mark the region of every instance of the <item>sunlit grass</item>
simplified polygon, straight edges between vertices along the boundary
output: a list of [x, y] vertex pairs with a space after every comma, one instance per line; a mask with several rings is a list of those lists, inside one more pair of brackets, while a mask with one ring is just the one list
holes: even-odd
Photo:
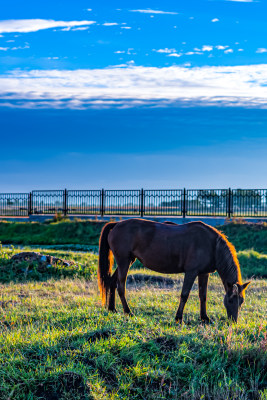
[[128, 285], [128, 298], [135, 316], [130, 318], [123, 316], [121, 303], [117, 300], [118, 314], [109, 313], [101, 307], [95, 280], [88, 282], [79, 279], [51, 280], [44, 282], [33, 282], [1, 285], [0, 330], [0, 399], [7, 399], [173, 399], [263, 399], [267, 386], [267, 340], [266, 336], [267, 292], [267, 280], [256, 280], [250, 285], [238, 325], [228, 325], [223, 304], [223, 288], [219, 278], [212, 276], [209, 287], [208, 310], [214, 324], [203, 326], [199, 320], [199, 304], [197, 291], [193, 290], [185, 310], [185, 323], [182, 327], [173, 322], [178, 302], [180, 283], [174, 289], [156, 287], [152, 285]]

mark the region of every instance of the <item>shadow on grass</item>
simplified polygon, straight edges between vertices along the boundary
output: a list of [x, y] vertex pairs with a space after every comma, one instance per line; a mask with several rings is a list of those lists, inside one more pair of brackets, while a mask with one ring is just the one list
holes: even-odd
[[[216, 399], [237, 399], [235, 390], [246, 393], [246, 399], [253, 400], [260, 399], [260, 390], [267, 389], [267, 358], [263, 351], [259, 348], [233, 350], [229, 348], [226, 338], [218, 337], [215, 341], [198, 337], [195, 333], [160, 335], [147, 340], [140, 339], [137, 343], [127, 346], [123, 345], [119, 332], [114, 329], [104, 328], [71, 336], [58, 341], [55, 345], [46, 347], [25, 345], [18, 350], [24, 355], [24, 365], [28, 365], [31, 370], [42, 367], [49, 372], [33, 379], [26, 395], [46, 400], [81, 399], [93, 399], [86, 377], [90, 377], [90, 381], [97, 379], [108, 393], [114, 392], [119, 393], [127, 382], [128, 398], [139, 399], [173, 399], [178, 398], [185, 399], [200, 398], [204, 392], [207, 399], [215, 399], [212, 390], [219, 389]], [[196, 397], [186, 396], [192, 385], [196, 388]], [[70, 359], [75, 366], [75, 372], [66, 369]], [[52, 372], [59, 367], [63, 372]], [[18, 380], [17, 385], [26, 385]], [[53, 367], [49, 365], [49, 361], [53, 360]], [[94, 345], [88, 348], [87, 343]], [[253, 382], [257, 382], [257, 386], [253, 386]]]

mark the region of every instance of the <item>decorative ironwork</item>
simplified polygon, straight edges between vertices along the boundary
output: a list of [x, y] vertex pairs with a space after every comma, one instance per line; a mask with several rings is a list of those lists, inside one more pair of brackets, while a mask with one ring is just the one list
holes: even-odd
[[267, 217], [267, 189], [197, 189], [149, 190], [66, 190], [40, 190], [29, 193], [12, 193], [0, 194], [0, 216], [24, 216], [34, 214], [54, 214], [60, 212], [70, 215], [115, 215], [156, 216], [194, 216], [249, 217]]
[[182, 190], [144, 190], [144, 202], [143, 200], [144, 208], [144, 215], [149, 216], [158, 216], [162, 215], [171, 216], [178, 216], [182, 215]]
[[185, 211], [186, 215], [191, 216], [227, 216], [228, 199], [229, 191], [226, 189], [202, 189], [200, 190], [190, 189], [186, 191], [186, 198]]
[[251, 217], [267, 217], [267, 189], [236, 189], [232, 191], [232, 212], [234, 217], [244, 217], [242, 216]]
[[67, 214], [78, 215], [99, 215], [101, 212], [100, 207], [101, 209], [101, 190], [67, 190]]
[[63, 213], [65, 212], [64, 205], [64, 190], [39, 190], [35, 191], [32, 191], [32, 214], [54, 214], [59, 212]]
[[104, 190], [104, 215], [140, 215], [140, 190]]
[[5, 216], [27, 216], [28, 214], [28, 200], [29, 194], [27, 193], [2, 193], [4, 194], [0, 194], [0, 215]]

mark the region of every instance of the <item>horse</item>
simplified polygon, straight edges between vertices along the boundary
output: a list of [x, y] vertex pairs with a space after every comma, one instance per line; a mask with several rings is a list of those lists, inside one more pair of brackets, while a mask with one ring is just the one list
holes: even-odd
[[[215, 228], [200, 221], [178, 225], [173, 223], [161, 223], [138, 218], [115, 222], [108, 222], [101, 231], [99, 246], [98, 285], [103, 305], [107, 305], [109, 311], [116, 312], [115, 304], [116, 288], [120, 297], [125, 315], [133, 315], [126, 300], [126, 280], [130, 265], [137, 259], [147, 268], [157, 272], [171, 274], [184, 273], [184, 277], [179, 306], [175, 318], [176, 322], [183, 323], [183, 312], [192, 287], [197, 276], [198, 278], [200, 305], [200, 317], [203, 322], [210, 322], [206, 308], [206, 302], [209, 274], [217, 271], [225, 289], [224, 304], [229, 320], [237, 322], [239, 311], [245, 299], [245, 291], [250, 282], [242, 283], [241, 272], [235, 248], [222, 233]], [[112, 275], [112, 268], [115, 259], [118, 267]]]

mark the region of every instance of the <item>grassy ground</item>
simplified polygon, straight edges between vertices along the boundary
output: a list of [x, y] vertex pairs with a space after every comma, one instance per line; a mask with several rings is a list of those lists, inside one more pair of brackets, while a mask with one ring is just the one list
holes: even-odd
[[101, 307], [94, 279], [91, 283], [79, 279], [49, 280], [44, 283], [36, 282], [1, 285], [0, 328], [0, 398], [23, 400], [44, 399], [48, 400], [71, 399], [121, 400], [125, 399], [215, 399], [219, 400], [234, 399], [267, 399], [267, 339], [266, 335], [267, 291], [267, 281], [257, 280], [250, 286], [238, 325], [228, 325], [225, 319], [226, 314], [222, 304], [223, 292], [222, 285], [218, 278], [212, 277], [209, 289], [208, 311], [214, 323], [207, 326], [201, 325], [199, 320], [197, 291], [193, 290], [186, 308], [185, 323], [182, 327], [173, 323], [178, 301], [179, 282], [172, 290], [162, 287], [129, 285], [128, 292], [129, 301], [135, 314], [132, 318], [124, 317], [119, 301], [117, 314], [108, 313]]
[[[173, 323], [182, 282], [182, 275], [175, 279], [161, 278], [137, 263], [128, 282], [128, 298], [135, 315], [132, 319], [123, 315], [121, 304], [117, 301], [118, 314], [111, 314], [101, 307], [96, 284], [97, 254], [66, 250], [66, 243], [75, 249], [87, 249], [88, 244], [97, 243], [101, 225], [75, 221], [44, 225], [38, 224], [0, 224], [0, 237], [7, 243], [24, 243], [36, 239], [36, 244], [52, 245], [58, 249], [32, 249], [71, 261], [69, 267], [56, 266], [48, 269], [22, 265], [14, 266], [9, 257], [22, 250], [2, 248], [0, 254], [0, 400], [80, 400], [127, 400], [173, 399], [190, 400], [267, 400], [267, 279], [254, 280], [247, 291], [246, 299], [238, 325], [228, 325], [223, 304], [223, 287], [218, 277], [213, 275], [209, 284], [208, 310], [214, 324], [203, 326], [199, 320], [199, 305], [196, 284], [193, 289], [185, 311], [185, 324], [181, 326]], [[233, 224], [232, 228], [224, 227], [229, 238], [237, 248], [243, 276], [267, 276], [267, 247], [265, 243], [267, 232], [266, 226], [246, 226]]]
[[[100, 221], [87, 221], [77, 220], [75, 221], [64, 221], [51, 223], [47, 224], [22, 222], [0, 222], [0, 240], [3, 244], [7, 243], [29, 245], [74, 245], [75, 250], [83, 249], [83, 246], [93, 245], [98, 246], [99, 236], [104, 223]], [[252, 249], [258, 252], [267, 254], [267, 223], [257, 224], [251, 224], [236, 222], [221, 226], [219, 229], [224, 232], [235, 246], [238, 251]]]
[[[89, 280], [96, 276], [98, 257], [96, 254], [88, 252], [81, 252], [65, 250], [56, 250], [49, 248], [42, 248], [27, 246], [22, 249], [1, 247], [0, 243], [0, 283], [7, 283], [13, 281], [25, 282], [31, 280], [45, 280], [50, 278], [77, 277]], [[259, 253], [253, 250], [238, 251], [238, 258], [240, 262], [243, 279], [255, 277], [267, 278], [267, 255]], [[9, 260], [13, 255], [22, 251], [36, 251], [46, 255], [51, 255], [71, 262], [68, 268], [62, 268], [60, 264], [46, 268], [40, 268], [36, 265], [14, 264]], [[131, 268], [138, 271], [144, 266], [137, 260]], [[153, 273], [152, 271], [146, 270], [146, 273]]]

